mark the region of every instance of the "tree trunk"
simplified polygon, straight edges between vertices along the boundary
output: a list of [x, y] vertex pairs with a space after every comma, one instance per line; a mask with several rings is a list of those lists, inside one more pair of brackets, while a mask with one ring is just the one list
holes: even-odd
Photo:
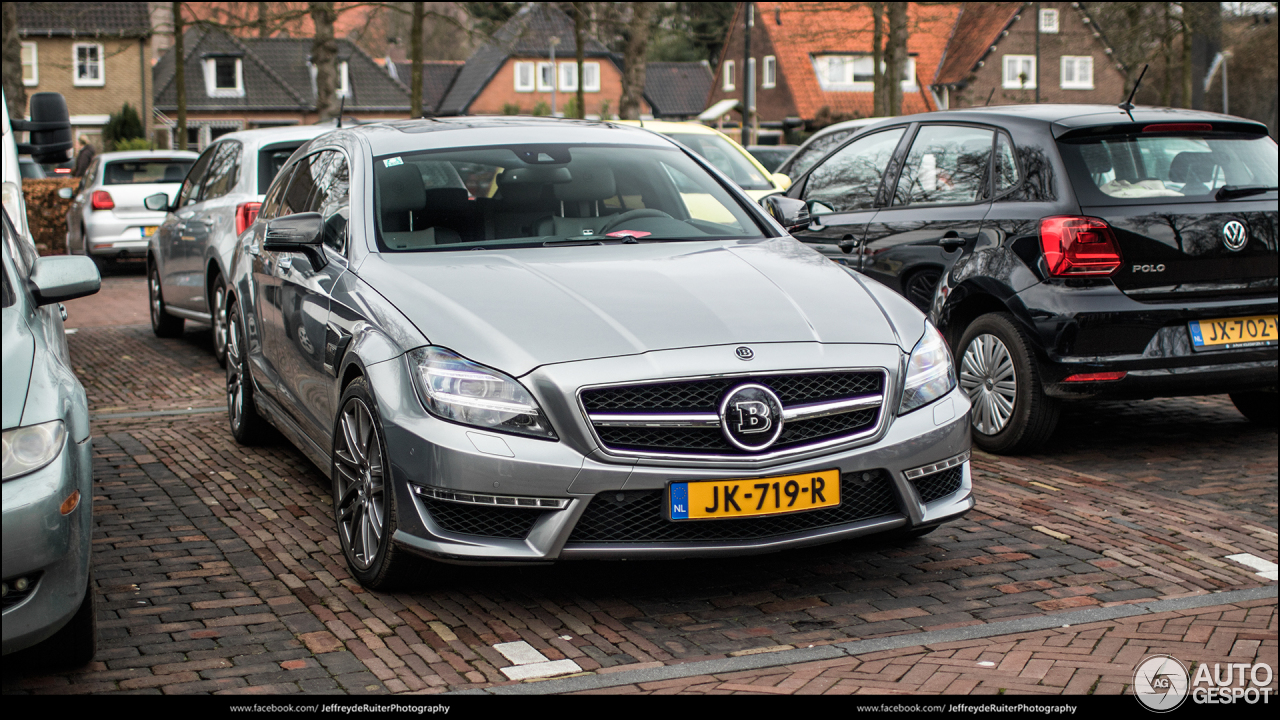
[[888, 3], [889, 36], [886, 51], [886, 115], [897, 116], [902, 114], [902, 83], [906, 78], [908, 28], [907, 23], [907, 3]]
[[422, 108], [423, 88], [423, 48], [424, 44], [423, 31], [425, 2], [414, 2], [410, 34], [411, 54], [410, 88], [411, 92], [410, 113], [411, 118], [424, 116]]
[[334, 25], [337, 17], [333, 2], [310, 2], [309, 11], [315, 28], [311, 54], [311, 61], [316, 71], [316, 110], [320, 123], [334, 118], [339, 114], [337, 90], [338, 81], [337, 72], [337, 45], [334, 35]]
[[586, 20], [585, 2], [573, 2], [574, 14], [574, 35], [576, 51], [577, 76], [576, 98], [578, 118], [582, 119], [586, 117], [585, 96], [584, 59], [585, 58], [584, 35]]
[[873, 48], [872, 52], [873, 62], [873, 117], [882, 117], [886, 115], [885, 78], [883, 66], [884, 61], [883, 44], [883, 38], [884, 4], [879, 2], [870, 3], [873, 19]]
[[1173, 70], [1172, 53], [1172, 43], [1173, 39], [1172, 20], [1170, 9], [1170, 4], [1167, 2], [1162, 4], [1163, 16], [1163, 22], [1160, 40], [1160, 49], [1164, 64], [1164, 70], [1160, 92], [1160, 104], [1164, 107], [1169, 107], [1172, 99], [1172, 74]]
[[633, 3], [632, 8], [632, 17], [628, 27], [628, 36], [624, 54], [624, 73], [622, 81], [622, 93], [620, 101], [619, 114], [622, 119], [639, 120], [641, 112], [641, 101], [645, 84], [646, 55], [650, 29], [650, 19], [653, 7], [653, 3]]
[[270, 19], [270, 3], [266, 2], [257, 2], [257, 9], [256, 24], [259, 38], [269, 38], [271, 34]]
[[184, 30], [181, 2], [172, 2], [172, 10], [174, 39], [175, 77], [177, 112], [177, 124], [176, 128], [177, 140], [176, 147], [180, 150], [188, 150], [186, 103]]
[[1193, 99], [1192, 56], [1192, 30], [1187, 17], [1188, 11], [1184, 2], [1181, 20], [1181, 26], [1182, 44], [1181, 48], [1182, 82], [1182, 95], [1180, 105], [1184, 108], [1191, 108]]
[[12, 119], [25, 118], [27, 97], [26, 90], [23, 81], [23, 73], [21, 57], [21, 43], [18, 33], [17, 2], [5, 2], [3, 6], [3, 87], [9, 114]]

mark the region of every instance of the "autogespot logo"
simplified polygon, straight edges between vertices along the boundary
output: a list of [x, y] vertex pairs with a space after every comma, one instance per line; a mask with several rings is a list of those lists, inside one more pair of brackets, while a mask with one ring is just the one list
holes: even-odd
[[1134, 693], [1139, 702], [1150, 710], [1161, 713], [1170, 711], [1178, 707], [1186, 700], [1189, 683], [1189, 676], [1185, 667], [1175, 658], [1169, 655], [1154, 655], [1143, 660], [1137, 667], [1134, 674]]

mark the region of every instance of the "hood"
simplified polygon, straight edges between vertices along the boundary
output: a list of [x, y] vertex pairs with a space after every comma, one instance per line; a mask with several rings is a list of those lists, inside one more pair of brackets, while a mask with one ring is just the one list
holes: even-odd
[[3, 414], [2, 421], [4, 430], [19, 426], [28, 392], [35, 347], [34, 338], [15, 305], [3, 310], [0, 322], [0, 342], [2, 349], [3, 400]]
[[854, 278], [822, 256], [789, 237], [746, 241], [678, 242], [624, 245], [530, 248], [480, 252], [444, 252], [371, 255], [359, 268], [358, 275], [399, 309], [434, 344], [446, 347], [484, 365], [518, 376], [545, 364], [711, 345], [791, 342], [896, 344], [895, 334], [881, 309]]

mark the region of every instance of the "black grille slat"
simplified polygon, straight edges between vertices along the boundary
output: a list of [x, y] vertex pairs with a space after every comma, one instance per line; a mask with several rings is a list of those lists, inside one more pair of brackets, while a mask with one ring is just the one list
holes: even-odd
[[862, 520], [899, 513], [898, 501], [887, 473], [881, 470], [842, 474], [841, 480], [841, 503], [838, 507], [780, 516], [737, 519], [669, 521], [665, 519], [662, 490], [600, 493], [594, 497], [575, 527], [568, 544], [646, 543], [753, 540], [842, 525]]
[[[719, 428], [646, 428], [600, 427], [597, 430], [603, 442], [610, 447], [625, 450], [697, 453], [711, 453], [729, 455], [751, 455], [727, 443]], [[852, 433], [874, 426], [879, 409], [869, 409], [831, 416], [787, 423], [778, 440], [769, 450], [775, 450]]]
[[430, 498], [420, 497], [435, 523], [448, 532], [484, 537], [510, 539], [524, 539], [543, 511], [532, 509], [505, 507], [490, 507], [441, 501]]
[[952, 468], [916, 479], [914, 482], [921, 498], [922, 502], [927, 503], [953, 494], [960, 490], [963, 479], [963, 464]]

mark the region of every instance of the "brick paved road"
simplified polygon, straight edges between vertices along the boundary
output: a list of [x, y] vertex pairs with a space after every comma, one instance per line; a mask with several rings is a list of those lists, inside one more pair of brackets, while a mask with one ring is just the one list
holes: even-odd
[[[965, 626], [1274, 584], [1225, 556], [1247, 552], [1275, 563], [1277, 552], [1276, 432], [1249, 425], [1223, 397], [1103, 404], [1068, 411], [1050, 454], [1013, 459], [975, 454], [976, 511], [916, 542], [860, 541], [760, 557], [707, 561], [623, 563], [585, 562], [522, 568], [459, 568], [424, 564], [419, 582], [399, 593], [370, 594], [349, 578], [333, 535], [327, 480], [284, 440], [250, 449], [231, 440], [221, 409], [223, 376], [210, 354], [209, 332], [193, 324], [182, 339], [158, 340], [136, 318], [145, 318], [145, 286], [138, 277], [108, 277], [102, 294], [69, 303], [72, 357], [94, 409], [96, 496], [95, 566], [102, 646], [95, 663], [75, 673], [24, 672], [6, 659], [4, 692], [437, 692], [488, 687], [508, 682], [499, 669], [512, 664], [492, 646], [523, 639], [549, 660], [573, 659], [583, 671], [610, 673]], [[814, 671], [808, 666], [752, 675], [747, 685], [779, 685], [799, 671], [837, 691], [958, 691], [966, 684], [939, 686], [948, 657], [987, 652], [1007, 658], [1051, 648], [1097, 638], [1042, 632], [1034, 636], [944, 648], [931, 647]], [[1252, 651], [1275, 658], [1275, 599], [1268, 621], [1249, 608], [1247, 619], [1264, 637]], [[1085, 691], [1044, 663], [1045, 676], [1004, 686], [1017, 693], [1037, 687]], [[861, 676], [907, 665], [929, 666], [931, 675], [909, 667], [885, 685], [859, 685]], [[700, 689], [739, 679], [711, 678]], [[977, 677], [970, 690], [992, 687]]]

